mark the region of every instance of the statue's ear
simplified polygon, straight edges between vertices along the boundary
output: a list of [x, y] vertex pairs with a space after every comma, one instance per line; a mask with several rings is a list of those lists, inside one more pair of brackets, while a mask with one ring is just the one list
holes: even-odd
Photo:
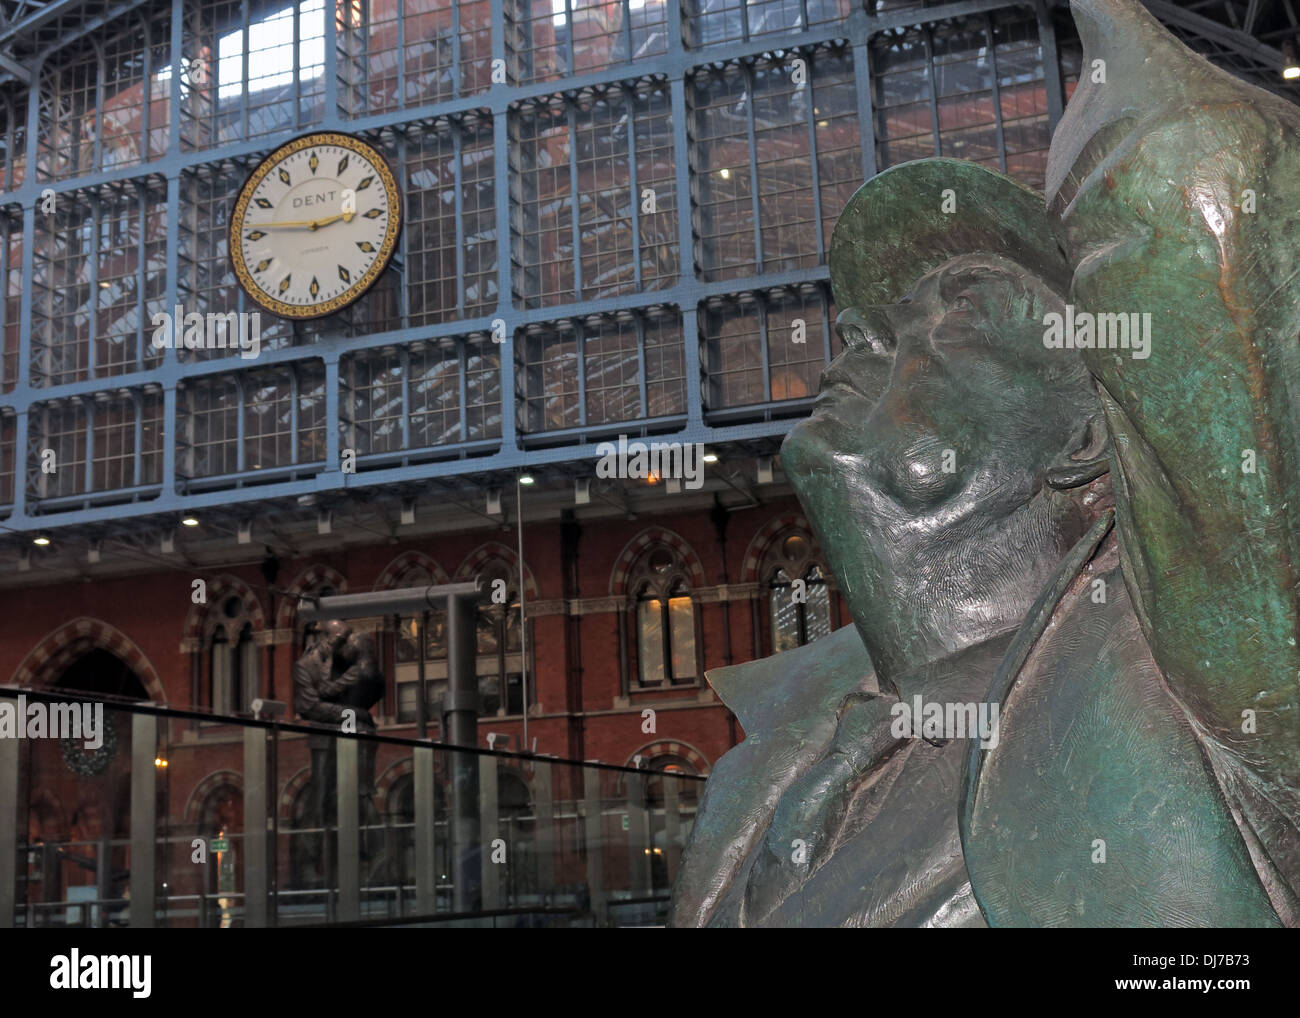
[[1081, 424], [1075, 439], [1046, 473], [1046, 483], [1056, 490], [1066, 490], [1082, 486], [1109, 472], [1110, 468], [1110, 439], [1102, 415], [1102, 411], [1099, 405]]

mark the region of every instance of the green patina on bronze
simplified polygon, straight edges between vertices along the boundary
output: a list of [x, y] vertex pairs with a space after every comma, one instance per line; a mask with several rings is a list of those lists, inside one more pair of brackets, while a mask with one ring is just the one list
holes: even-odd
[[[1216, 70], [1176, 42], [1133, 0], [1079, 0], [1073, 5], [1085, 44], [1084, 78], [1052, 143], [1047, 200], [978, 165], [939, 159], [901, 165], [869, 181], [848, 204], [832, 238], [830, 267], [844, 350], [825, 372], [815, 412], [788, 437], [782, 458], [851, 610], [855, 629], [787, 654], [710, 674], [746, 727], [747, 741], [722, 759], [710, 780], [674, 892], [674, 925], [1032, 925], [1263, 926], [1300, 924], [1300, 607], [1297, 603], [1300, 468], [1300, 110]], [[893, 707], [916, 696], [935, 702], [981, 699], [1000, 708], [1005, 724], [996, 746], [897, 737], [887, 725]], [[1152, 317], [1150, 349], [1050, 349], [1044, 315], [1070, 312]]]
[[[1083, 352], [1100, 385], [1115, 453], [1115, 485], [1122, 568], [1143, 632], [1171, 690], [1186, 709], [1227, 798], [1243, 816], [1243, 831], [1275, 906], [1289, 923], [1297, 923], [1300, 886], [1300, 547], [1300, 108], [1220, 71], [1176, 41], [1135, 0], [1077, 0], [1072, 5], [1084, 44], [1084, 77], [1051, 143], [1047, 200], [1074, 271], [1073, 302], [1093, 312], [1145, 311], [1153, 315], [1152, 355], [1139, 361], [1118, 350]], [[1095, 59], [1105, 60], [1105, 82], [1093, 81], [1087, 71]], [[1247, 451], [1255, 458], [1255, 472], [1243, 471]], [[1254, 712], [1254, 732], [1242, 721], [1246, 711]]]

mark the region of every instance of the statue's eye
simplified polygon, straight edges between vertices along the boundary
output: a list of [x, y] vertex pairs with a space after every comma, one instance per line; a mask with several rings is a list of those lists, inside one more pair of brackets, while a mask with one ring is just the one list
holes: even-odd
[[951, 312], [972, 312], [976, 310], [975, 304], [969, 293], [963, 293], [956, 296], [949, 304], [948, 310]]

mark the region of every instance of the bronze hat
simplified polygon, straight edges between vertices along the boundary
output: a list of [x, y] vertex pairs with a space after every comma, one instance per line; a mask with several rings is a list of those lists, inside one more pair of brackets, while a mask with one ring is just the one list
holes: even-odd
[[829, 258], [833, 295], [838, 308], [895, 303], [925, 274], [959, 255], [982, 252], [1003, 256], [1029, 269], [1066, 293], [1071, 273], [1050, 227], [1042, 195], [1001, 173], [974, 162], [950, 158], [931, 158], [899, 164], [868, 180], [848, 201], [833, 232]]

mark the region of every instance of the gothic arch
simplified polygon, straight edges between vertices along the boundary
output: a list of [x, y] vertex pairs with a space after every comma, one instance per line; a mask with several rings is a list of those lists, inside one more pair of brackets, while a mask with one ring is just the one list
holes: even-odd
[[639, 754], [644, 761], [665, 755], [678, 756], [690, 763], [699, 775], [706, 776], [709, 772], [710, 766], [707, 758], [694, 746], [679, 740], [659, 739], [647, 743], [630, 754], [625, 767], [635, 767], [634, 759]]
[[232, 575], [221, 574], [207, 582], [206, 604], [191, 604], [185, 621], [183, 636], [188, 648], [189, 641], [200, 640], [205, 619], [212, 608], [219, 605], [230, 596], [238, 597], [244, 606], [247, 617], [257, 632], [265, 631], [265, 617], [261, 601], [244, 581]]
[[773, 542], [783, 533], [789, 530], [799, 530], [808, 536], [813, 549], [813, 556], [824, 561], [824, 557], [805, 516], [797, 512], [786, 512], [772, 518], [756, 531], [747, 548], [744, 556], [739, 583], [755, 583], [762, 582], [763, 578], [760, 574], [761, 565]]
[[394, 803], [390, 802], [390, 798], [401, 779], [406, 776], [412, 774], [414, 769], [413, 758], [408, 756], [395, 761], [382, 772], [376, 779], [375, 783], [377, 791], [378, 808], [381, 815], [388, 813], [393, 807]]
[[184, 808], [183, 817], [186, 823], [198, 823], [204, 802], [211, 793], [224, 786], [229, 786], [239, 789], [242, 793], [244, 786], [242, 775], [234, 771], [222, 769], [212, 772], [199, 781], [192, 790]]
[[[480, 546], [470, 553], [456, 570], [453, 582], [466, 582], [474, 579], [479, 573], [484, 565], [493, 559], [498, 559], [506, 563], [514, 575], [518, 572], [518, 556], [517, 552], [498, 542], [489, 542]], [[525, 565], [525, 572], [526, 595], [528, 599], [534, 601], [539, 599], [539, 593], [532, 570]]]
[[647, 550], [657, 544], [663, 544], [677, 552], [688, 571], [692, 588], [697, 589], [706, 585], [705, 572], [700, 558], [686, 540], [674, 532], [658, 526], [651, 526], [639, 533], [626, 544], [616, 560], [610, 579], [610, 594], [614, 596], [625, 596], [628, 592], [627, 588], [628, 578], [634, 566]]
[[[301, 571], [286, 590], [290, 595], [304, 594], [325, 585], [331, 586], [340, 594], [347, 592], [347, 579], [340, 573], [331, 567], [321, 564], [314, 564]], [[296, 622], [298, 598], [294, 596], [287, 596], [282, 598], [278, 609], [276, 625], [277, 630], [292, 630]]]
[[401, 553], [386, 566], [374, 584], [373, 591], [380, 591], [392, 589], [400, 585], [404, 574], [414, 569], [422, 569], [427, 572], [435, 585], [451, 583], [450, 578], [442, 565], [425, 553], [413, 550], [409, 550]]
[[302, 767], [287, 779], [282, 787], [278, 800], [278, 806], [280, 819], [286, 821], [293, 821], [293, 807], [298, 797], [311, 780], [311, 769], [309, 765]]
[[75, 661], [91, 650], [100, 649], [110, 652], [131, 668], [146, 690], [152, 702], [166, 704], [167, 698], [158, 674], [143, 652], [130, 638], [114, 627], [100, 620], [82, 616], [64, 623], [48, 634], [28, 653], [14, 673], [10, 683], [40, 688], [51, 685]]

